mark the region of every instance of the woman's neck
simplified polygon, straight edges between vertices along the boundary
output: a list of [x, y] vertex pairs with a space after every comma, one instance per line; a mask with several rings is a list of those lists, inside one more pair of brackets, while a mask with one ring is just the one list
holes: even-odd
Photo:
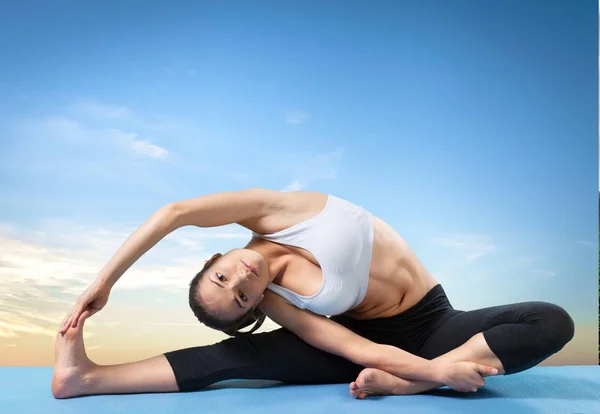
[[258, 252], [264, 259], [269, 272], [269, 283], [273, 282], [285, 266], [285, 255], [282, 254], [281, 246], [263, 239], [253, 237], [244, 248]]

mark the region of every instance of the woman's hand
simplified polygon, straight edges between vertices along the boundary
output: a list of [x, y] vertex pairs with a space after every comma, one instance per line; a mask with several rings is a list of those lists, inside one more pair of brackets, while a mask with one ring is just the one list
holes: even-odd
[[443, 383], [454, 390], [464, 392], [474, 392], [484, 385], [485, 381], [482, 377], [495, 375], [499, 372], [493, 367], [466, 361], [460, 362], [442, 363], [441, 367]]
[[[76, 327], [78, 323], [82, 322], [102, 309], [107, 303], [110, 293], [111, 287], [107, 284], [98, 280], [96, 280], [83, 292], [77, 300], [71, 312], [63, 319], [59, 332], [63, 334], [67, 331], [69, 327]], [[83, 315], [85, 310], [89, 311]]]

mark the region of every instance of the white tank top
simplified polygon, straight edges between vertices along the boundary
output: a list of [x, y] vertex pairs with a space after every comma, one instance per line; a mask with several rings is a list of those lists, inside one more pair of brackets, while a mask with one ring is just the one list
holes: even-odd
[[299, 308], [306, 309], [318, 314], [329, 316], [343, 313], [356, 307], [361, 303], [367, 291], [373, 244], [374, 224], [373, 214], [363, 208], [335, 196], [328, 195], [326, 207], [314, 217], [278, 232], [264, 235], [252, 232], [257, 237], [281, 244], [303, 248], [312, 254], [322, 269], [323, 279], [321, 287], [314, 295], [308, 296], [300, 295], [284, 287], [271, 283], [266, 287]]

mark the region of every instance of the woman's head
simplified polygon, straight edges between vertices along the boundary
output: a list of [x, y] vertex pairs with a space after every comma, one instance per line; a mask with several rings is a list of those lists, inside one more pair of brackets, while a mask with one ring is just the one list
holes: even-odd
[[258, 307], [269, 280], [267, 265], [262, 255], [252, 250], [246, 249], [234, 249], [224, 255], [216, 254], [206, 262], [203, 268], [193, 279], [190, 284], [189, 297], [189, 305], [200, 322], [214, 329], [220, 330], [230, 335], [237, 335], [239, 330], [257, 321], [251, 332], [257, 329], [264, 320], [264, 316]]

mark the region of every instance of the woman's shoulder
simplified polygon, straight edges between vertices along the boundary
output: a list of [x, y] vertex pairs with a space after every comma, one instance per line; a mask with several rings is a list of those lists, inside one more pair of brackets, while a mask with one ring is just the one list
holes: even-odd
[[267, 211], [263, 216], [248, 220], [240, 224], [258, 234], [272, 234], [293, 226], [314, 216], [324, 209], [328, 201], [329, 195], [321, 192], [313, 191], [284, 191], [266, 190], [264, 194], [268, 197], [270, 206]]

